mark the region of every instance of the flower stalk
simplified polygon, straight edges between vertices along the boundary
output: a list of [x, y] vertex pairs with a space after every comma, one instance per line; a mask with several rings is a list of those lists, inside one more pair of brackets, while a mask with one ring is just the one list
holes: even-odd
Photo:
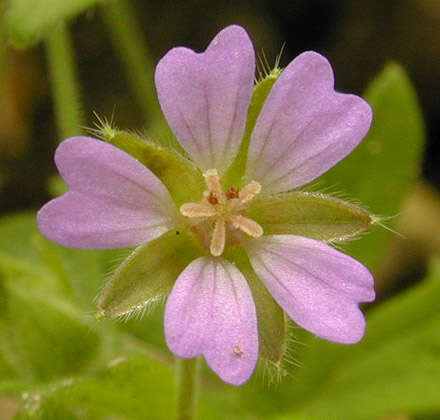
[[176, 377], [177, 413], [176, 420], [193, 420], [196, 418], [197, 404], [200, 382], [200, 358], [186, 359], [176, 357]]

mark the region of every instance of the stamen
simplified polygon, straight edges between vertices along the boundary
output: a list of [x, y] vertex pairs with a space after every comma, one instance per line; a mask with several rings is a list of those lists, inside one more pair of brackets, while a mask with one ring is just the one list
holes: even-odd
[[198, 203], [185, 203], [180, 207], [180, 211], [184, 216], [192, 218], [199, 217], [203, 218], [204, 217], [211, 217], [216, 215], [216, 211], [211, 205]]
[[214, 205], [218, 204], [218, 200], [214, 195], [211, 191], [211, 194], [210, 192], [207, 199], [210, 204]]
[[208, 169], [204, 174], [205, 180], [208, 187], [209, 191], [212, 195], [214, 197], [218, 200], [219, 203], [223, 203], [226, 201], [225, 198], [223, 190], [221, 185], [220, 178], [216, 169]]
[[226, 232], [224, 219], [218, 218], [216, 221], [210, 244], [210, 251], [213, 256], [219, 256], [223, 253], [225, 245], [225, 236]]
[[239, 190], [238, 188], [233, 186], [226, 192], [226, 196], [228, 200], [235, 199], [239, 197]]
[[[203, 219], [201, 221], [207, 223], [201, 223], [197, 225], [192, 224], [190, 227], [197, 233], [204, 244], [209, 243], [210, 253], [216, 257], [223, 254], [226, 244], [226, 224], [229, 223], [228, 229], [238, 229], [243, 232], [252, 237], [257, 238], [263, 235], [263, 228], [256, 222], [242, 215], [245, 213], [245, 204], [254, 198], [261, 190], [261, 186], [257, 181], [252, 181], [241, 190], [236, 187], [230, 187], [226, 193], [223, 191], [221, 181], [217, 169], [209, 169], [203, 175], [208, 188], [199, 202], [192, 202], [183, 204], [180, 208], [180, 213], [189, 218]], [[233, 243], [240, 241], [242, 235], [233, 235]]]
[[250, 236], [256, 238], [262, 236], [263, 230], [261, 226], [256, 222], [250, 219], [240, 215], [231, 215], [228, 220], [232, 223], [233, 227], [239, 229]]
[[240, 204], [243, 204], [253, 199], [256, 195], [260, 193], [261, 189], [261, 185], [257, 182], [256, 181], [252, 181], [244, 187], [239, 193], [239, 200]]

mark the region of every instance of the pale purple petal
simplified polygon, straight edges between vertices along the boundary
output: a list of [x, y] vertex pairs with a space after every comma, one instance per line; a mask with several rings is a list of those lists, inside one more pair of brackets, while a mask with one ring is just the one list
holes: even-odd
[[248, 156], [247, 179], [258, 181], [266, 192], [281, 192], [306, 184], [325, 172], [351, 152], [360, 142], [366, 134], [371, 124], [372, 114], [370, 107], [363, 99], [354, 95], [338, 93], [334, 91], [334, 80], [332, 68], [326, 58], [314, 52], [304, 52], [290, 63], [275, 83], [258, 118], [252, 134]]
[[319, 241], [292, 235], [275, 235], [260, 238], [250, 242], [247, 247], [251, 264], [257, 274], [278, 303], [297, 324], [324, 339], [342, 343], [355, 343], [363, 337], [365, 326], [364, 316], [358, 307], [358, 303], [372, 301], [375, 297], [373, 278], [367, 268], [352, 258]]
[[220, 32], [212, 41], [204, 53], [196, 53], [188, 48], [180, 47], [172, 49], [161, 59], [156, 68], [155, 79], [159, 101], [165, 116], [178, 140], [199, 166], [204, 170], [215, 168], [221, 173], [230, 165], [238, 150], [244, 131], [249, 103], [252, 95], [255, 66], [255, 58], [252, 44], [245, 30], [238, 26], [229, 26]]
[[211, 368], [223, 381], [235, 385], [240, 385], [247, 381], [254, 370], [258, 357], [258, 336], [256, 310], [251, 292], [244, 277], [236, 267], [224, 259], [218, 258], [202, 257], [192, 262], [182, 273], [177, 280], [167, 301], [164, 321], [166, 341], [171, 351], [181, 358], [192, 358], [202, 354]]
[[41, 232], [52, 241], [67, 247], [104, 249], [133, 246], [154, 239], [172, 228], [174, 224], [176, 209], [167, 190], [158, 178], [147, 168], [134, 158], [112, 145], [96, 139], [85, 137], [73, 137], [60, 144], [55, 155], [55, 161], [61, 175], [69, 187], [69, 192], [47, 203], [38, 213], [37, 220]]

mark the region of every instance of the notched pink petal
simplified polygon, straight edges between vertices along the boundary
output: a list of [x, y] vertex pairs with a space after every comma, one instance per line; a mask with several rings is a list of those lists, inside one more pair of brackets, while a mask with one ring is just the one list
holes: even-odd
[[178, 140], [195, 161], [204, 170], [216, 167], [221, 174], [229, 166], [237, 152], [244, 132], [248, 107], [252, 94], [255, 66], [255, 58], [252, 44], [245, 30], [238, 26], [229, 26], [216, 35], [204, 53], [196, 53], [190, 49], [181, 47], [172, 49], [161, 59], [156, 68], [155, 79], [159, 101], [165, 116]]
[[367, 268], [352, 258], [319, 241], [292, 235], [275, 235], [260, 238], [249, 243], [248, 248], [249, 257], [254, 270], [278, 303], [297, 324], [324, 339], [347, 344], [359, 341], [364, 336], [365, 324], [364, 317], [358, 306], [359, 302], [368, 302], [374, 300], [375, 296], [373, 278]]
[[328, 170], [351, 152], [360, 142], [369, 130], [372, 118], [371, 107], [361, 98], [354, 95], [335, 92], [333, 71], [330, 64], [325, 57], [310, 51], [300, 55], [288, 65], [274, 85], [258, 118], [252, 134], [248, 156], [247, 179], [259, 181], [265, 192], [280, 192], [292, 189], [310, 182]]
[[55, 155], [55, 161], [61, 175], [69, 187], [69, 192], [49, 202], [38, 212], [37, 219], [40, 230], [44, 235], [53, 241], [67, 247], [104, 249], [134, 246], [158, 237], [173, 227], [177, 211], [167, 190], [158, 178], [147, 168], [131, 156], [112, 145], [96, 139], [85, 137], [73, 137], [60, 144]]
[[179, 357], [190, 358], [203, 355], [211, 368], [223, 381], [235, 385], [240, 385], [247, 381], [254, 370], [258, 357], [258, 338], [256, 310], [251, 292], [243, 275], [234, 265], [221, 258], [203, 257], [192, 262], [178, 278], [166, 303], [164, 326], [167, 344], [171, 351]]

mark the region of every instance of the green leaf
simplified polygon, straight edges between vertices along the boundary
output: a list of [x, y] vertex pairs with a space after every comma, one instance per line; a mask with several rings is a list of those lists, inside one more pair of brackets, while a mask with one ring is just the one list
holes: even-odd
[[354, 346], [344, 346], [316, 340], [308, 346], [302, 361], [303, 369], [297, 370], [294, 383], [285, 394], [286, 399], [296, 401], [303, 413], [319, 416], [333, 416], [339, 419], [368, 419], [394, 415], [402, 413], [414, 414], [440, 410], [440, 401], [438, 397], [438, 379], [440, 375], [440, 313], [438, 309], [438, 303], [440, 299], [440, 260], [436, 260], [431, 268], [429, 277], [421, 284], [376, 307], [368, 316], [368, 328], [366, 336], [361, 343]]
[[[103, 276], [105, 264], [98, 259], [97, 251], [71, 250], [63, 248], [49, 242], [38, 233], [35, 220], [35, 214], [27, 213], [0, 218], [0, 323], [0, 359], [7, 367], [11, 373], [7, 376], [11, 381], [18, 378], [27, 383], [46, 381], [65, 375], [69, 375], [86, 369], [97, 354], [100, 338], [97, 333], [91, 330], [84, 308], [90, 308], [91, 301], [96, 294]], [[73, 304], [83, 302], [79, 311]], [[2, 381], [3, 388], [7, 385]]]
[[235, 264], [246, 278], [251, 289], [256, 307], [258, 320], [259, 344], [259, 354], [262, 359], [273, 363], [275, 367], [279, 367], [282, 360], [286, 353], [288, 336], [286, 319], [283, 311], [271, 296], [252, 268], [245, 252], [241, 247], [236, 247], [229, 250], [225, 253], [225, 257]]
[[249, 205], [247, 211], [247, 216], [256, 221], [261, 225], [266, 235], [283, 234], [299, 235], [323, 241], [344, 240], [365, 230], [374, 223], [374, 219], [368, 212], [357, 206], [347, 202], [321, 194], [315, 193], [291, 192], [257, 200], [253, 200]]
[[178, 276], [191, 261], [202, 254], [199, 246], [190, 235], [184, 231], [172, 230], [155, 240], [136, 248], [133, 252], [121, 265], [101, 293], [98, 300], [98, 306], [102, 316], [115, 317], [142, 310], [148, 305], [160, 299], [169, 292]]
[[118, 250], [114, 251], [81, 250], [64, 248], [47, 240], [39, 233], [36, 223], [35, 213], [21, 213], [0, 218], [0, 270], [19, 281], [19, 279], [35, 276], [38, 280], [32, 283], [32, 291], [40, 293], [47, 293], [60, 298], [68, 298], [71, 303], [80, 305], [83, 309], [88, 311], [92, 309], [92, 302], [101, 286], [104, 278], [110, 267], [111, 263], [122, 251]]
[[50, 417], [54, 413], [75, 413], [75, 417], [66, 417], [84, 420], [110, 418], [141, 420], [147, 419], [166, 420], [174, 417], [175, 406], [174, 397], [174, 380], [172, 370], [163, 364], [144, 355], [123, 356], [112, 361], [107, 368], [98, 371], [92, 378], [73, 378], [56, 383], [49, 388], [28, 394], [22, 411], [23, 418], [34, 419], [54, 419], [59, 417]]
[[[47, 294], [36, 294], [31, 284], [39, 279], [33, 276], [18, 282], [9, 281], [4, 285], [6, 292], [6, 306], [0, 319], [0, 353], [18, 377], [25, 381], [49, 381], [55, 378], [76, 373], [86, 368], [96, 355], [99, 342], [99, 337], [68, 303]], [[23, 283], [27, 283], [27, 287], [23, 287]]]
[[35, 220], [35, 214], [30, 212], [7, 215], [0, 218], [0, 250], [12, 256], [34, 262], [38, 258], [36, 250], [30, 245], [31, 238], [38, 232]]
[[65, 21], [84, 11], [88, 8], [98, 3], [103, 0], [71, 0], [67, 1], [61, 0], [9, 0], [9, 6], [6, 17], [10, 41], [17, 47], [25, 48], [40, 40], [46, 33], [53, 29], [56, 25]]
[[[32, 284], [32, 290], [41, 293], [49, 293], [61, 297], [65, 296], [66, 290], [65, 278], [58, 278], [56, 274], [46, 266], [46, 260], [47, 255], [42, 255], [39, 248], [36, 246], [37, 238], [41, 238], [36, 228], [35, 215], [28, 213], [12, 215], [0, 218], [0, 272], [3, 278], [17, 283], [21, 283], [23, 278], [23, 287], [27, 286], [27, 279], [33, 277], [36, 279]], [[61, 274], [58, 270], [57, 274]]]
[[123, 150], [134, 157], [150, 169], [166, 186], [177, 206], [179, 206], [184, 203], [197, 200], [202, 196], [204, 187], [204, 180], [199, 170], [188, 160], [178, 153], [170, 149], [161, 146], [157, 143], [142, 139], [136, 135], [114, 129], [110, 125], [103, 123], [101, 129], [95, 131], [99, 137], [108, 142]]
[[[374, 110], [374, 120], [371, 130], [359, 147], [339, 164], [319, 179], [327, 186], [330, 186], [357, 200], [378, 216], [393, 217], [398, 214], [403, 200], [420, 173], [425, 134], [423, 120], [415, 91], [405, 71], [397, 63], [390, 63], [377, 77], [366, 90], [365, 97]], [[376, 226], [369, 236], [348, 244], [346, 248], [350, 254], [360, 259], [371, 268], [377, 267], [390, 238], [390, 232]], [[384, 223], [392, 227], [392, 221]]]
[[38, 251], [40, 264], [44, 264], [44, 269], [50, 274], [55, 277], [59, 288], [64, 292], [64, 296], [70, 300], [72, 304], [76, 304], [85, 310], [90, 311], [94, 308], [93, 301], [101, 288], [104, 280], [109, 270], [114, 264], [111, 260], [118, 260], [119, 254], [124, 255], [128, 254], [126, 250], [114, 250], [106, 251], [73, 249], [65, 248], [51, 242], [40, 235], [35, 235], [32, 241], [34, 246]]

